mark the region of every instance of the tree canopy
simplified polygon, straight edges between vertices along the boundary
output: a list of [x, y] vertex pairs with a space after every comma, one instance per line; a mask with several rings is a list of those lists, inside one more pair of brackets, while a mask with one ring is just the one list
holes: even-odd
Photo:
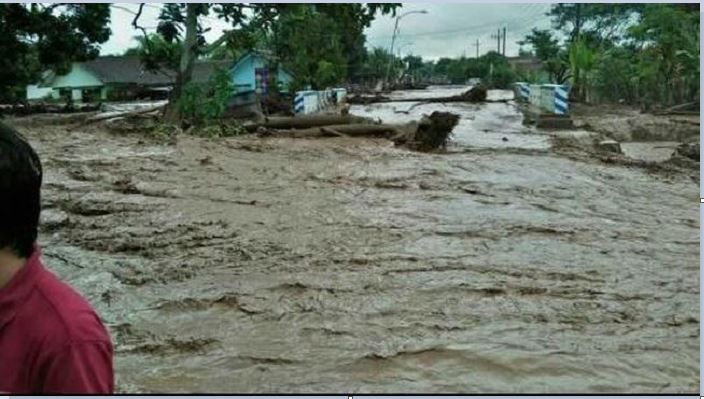
[[561, 44], [550, 30], [534, 30], [519, 45], [530, 45], [548, 73], [552, 82], [562, 83], [567, 79], [572, 83], [574, 98], [581, 100], [618, 101], [638, 102], [646, 106], [653, 103], [668, 104], [699, 99], [699, 4], [554, 4], [549, 14], [552, 18], [555, 29], [561, 30], [567, 37]]
[[52, 69], [60, 73], [67, 71], [72, 61], [80, 61], [96, 57], [99, 52], [99, 45], [109, 39], [111, 32], [108, 26], [110, 19], [109, 4], [41, 4], [37, 3], [19, 4], [0, 4], [0, 99], [4, 101], [16, 101], [23, 97], [25, 86], [37, 82], [45, 69]]

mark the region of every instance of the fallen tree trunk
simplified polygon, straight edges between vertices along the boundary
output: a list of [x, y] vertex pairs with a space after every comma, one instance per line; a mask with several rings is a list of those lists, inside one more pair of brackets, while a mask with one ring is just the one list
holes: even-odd
[[699, 102], [695, 101], [696, 102], [690, 102], [673, 106], [659, 111], [653, 112], [654, 115], [675, 115], [679, 114], [690, 115], [699, 113]]
[[391, 137], [401, 131], [403, 125], [373, 124], [343, 124], [341, 125], [330, 125], [300, 129], [267, 130], [266, 135], [282, 136], [299, 138], [314, 137], [335, 137], [339, 136], [356, 137]]
[[407, 124], [352, 124], [330, 125], [300, 129], [287, 129], [283, 130], [267, 129], [261, 134], [265, 136], [271, 136], [299, 138], [333, 137], [375, 137], [386, 138], [393, 141], [397, 145], [404, 145], [412, 149], [420, 151], [430, 151], [440, 148], [444, 148], [451, 137], [452, 131], [459, 121], [459, 115], [445, 112], [434, 112], [429, 116], [424, 118], [419, 122], [411, 122]]
[[[384, 96], [377, 95], [373, 97], [355, 96], [348, 99], [347, 102], [351, 104], [364, 104], [394, 102], [408, 102], [431, 103], [471, 102], [472, 103], [483, 102], [487, 101], [487, 89], [482, 86], [476, 86], [461, 94], [453, 96], [433, 98], [392, 99]], [[503, 102], [509, 100], [498, 100], [498, 102]]]
[[98, 111], [100, 108], [100, 104], [94, 105], [71, 106], [67, 105], [49, 104], [40, 103], [38, 104], [25, 104], [5, 106], [6, 105], [0, 105], [0, 114], [5, 114], [19, 116], [25, 116], [37, 114], [61, 114], [82, 113]]
[[266, 118], [262, 121], [257, 123], [248, 124], [244, 126], [247, 131], [253, 132], [261, 127], [269, 129], [302, 129], [322, 126], [335, 125], [362, 124], [371, 124], [375, 122], [368, 118], [350, 115], [303, 115], [305, 116], [285, 117], [272, 117]]
[[393, 101], [389, 97], [377, 94], [373, 96], [366, 96], [357, 94], [359, 95], [350, 96], [345, 101], [350, 104], [360, 104], [364, 105], [374, 103], [390, 102]]
[[86, 125], [110, 119], [127, 117], [150, 113], [151, 112], [158, 111], [164, 108], [164, 105], [157, 106], [137, 110], [122, 112], [112, 112], [101, 114], [96, 115], [85, 120], [82, 125]]

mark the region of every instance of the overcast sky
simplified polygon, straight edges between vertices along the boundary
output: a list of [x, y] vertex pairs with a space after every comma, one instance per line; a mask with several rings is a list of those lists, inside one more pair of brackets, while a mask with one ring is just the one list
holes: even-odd
[[[506, 52], [508, 56], [517, 55], [519, 47], [516, 42], [522, 39], [534, 26], [543, 29], [550, 27], [550, 20], [545, 14], [550, 8], [550, 3], [530, 4], [509, 4], [505, 3], [485, 4], [467, 4], [405, 3], [399, 14], [403, 14], [409, 11], [426, 10], [426, 14], [413, 13], [402, 17], [399, 23], [399, 34], [396, 40], [394, 53], [400, 51], [404, 56], [408, 54], [420, 55], [424, 58], [435, 59], [442, 57], [475, 56], [477, 49], [475, 45], [478, 39], [480, 55], [497, 48], [497, 39], [491, 37], [496, 35], [498, 29], [506, 28]], [[138, 6], [134, 4], [118, 4], [113, 5], [111, 27], [113, 32], [110, 40], [102, 46], [102, 54], [120, 54], [126, 49], [135, 45], [134, 36], [142, 34], [132, 28], [131, 23]], [[389, 49], [395, 18], [378, 16], [367, 31], [367, 48], [379, 47]], [[139, 23], [152, 31], [156, 28], [160, 4], [147, 4]], [[210, 16], [202, 21], [203, 25], [213, 28], [206, 36], [207, 41], [215, 40], [229, 25]]]

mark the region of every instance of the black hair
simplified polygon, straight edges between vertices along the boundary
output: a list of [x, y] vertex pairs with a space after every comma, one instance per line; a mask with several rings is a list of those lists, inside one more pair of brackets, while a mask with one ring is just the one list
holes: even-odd
[[8, 249], [21, 258], [27, 258], [31, 256], [37, 238], [40, 210], [40, 189], [42, 181], [42, 168], [38, 155], [20, 133], [0, 122], [0, 249]]

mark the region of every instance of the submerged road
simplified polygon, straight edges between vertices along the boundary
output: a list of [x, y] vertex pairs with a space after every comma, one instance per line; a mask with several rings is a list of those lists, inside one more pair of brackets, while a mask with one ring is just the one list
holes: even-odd
[[[116, 341], [118, 389], [123, 392], [546, 392], [696, 392], [699, 388], [699, 225], [696, 183], [686, 176], [660, 176], [641, 169], [564, 158], [551, 151], [548, 134], [522, 127], [520, 115], [511, 104], [421, 105], [405, 114], [409, 102], [352, 107], [352, 113], [380, 117], [387, 122], [411, 120], [435, 109], [460, 113], [462, 119], [448, 154], [422, 154], [394, 148], [388, 141], [338, 138], [315, 140], [237, 138], [214, 141], [184, 136], [173, 145], [134, 135], [116, 135], [97, 130], [68, 132], [59, 125], [35, 125], [22, 128], [45, 162], [44, 213], [41, 239], [48, 265], [82, 291], [100, 311]], [[454, 89], [433, 89], [431, 94], [444, 95]]]

